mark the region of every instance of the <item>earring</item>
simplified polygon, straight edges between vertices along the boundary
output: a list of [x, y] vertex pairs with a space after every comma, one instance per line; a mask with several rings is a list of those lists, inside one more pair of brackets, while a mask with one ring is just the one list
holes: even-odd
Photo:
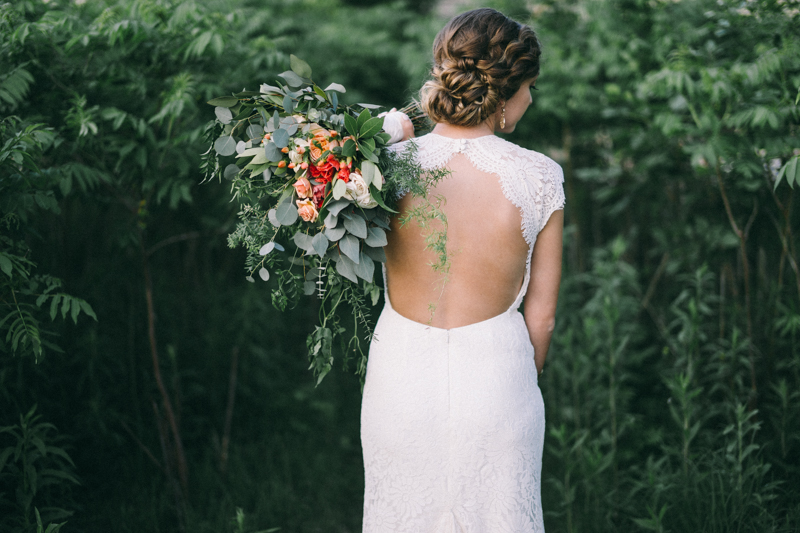
[[501, 115], [500, 128], [501, 130], [505, 128], [506, 121], [505, 118], [505, 105], [503, 105]]

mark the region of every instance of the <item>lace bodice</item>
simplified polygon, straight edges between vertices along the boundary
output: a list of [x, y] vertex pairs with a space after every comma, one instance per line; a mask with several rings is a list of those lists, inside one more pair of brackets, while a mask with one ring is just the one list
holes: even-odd
[[521, 304], [529, 283], [532, 252], [539, 232], [543, 229], [553, 212], [564, 208], [563, 172], [560, 166], [550, 158], [540, 153], [522, 148], [497, 136], [489, 135], [471, 139], [456, 139], [430, 133], [424, 136], [393, 145], [389, 148], [400, 154], [413, 142], [417, 147], [417, 161], [423, 169], [441, 168], [446, 165], [455, 154], [460, 153], [466, 155], [473, 165], [480, 171], [498, 176], [504, 196], [520, 210], [523, 236], [528, 245], [526, 271], [521, 289], [510, 309], [517, 309]]
[[400, 153], [412, 142], [418, 147], [417, 158], [423, 169], [439, 168], [447, 164], [453, 155], [460, 153], [465, 154], [479, 171], [498, 175], [505, 197], [521, 211], [523, 236], [532, 250], [538, 234], [554, 211], [564, 208], [565, 200], [563, 185], [563, 171], [557, 163], [543, 154], [522, 148], [512, 143], [493, 135], [470, 139], [455, 139], [432, 133], [394, 145], [390, 149]]

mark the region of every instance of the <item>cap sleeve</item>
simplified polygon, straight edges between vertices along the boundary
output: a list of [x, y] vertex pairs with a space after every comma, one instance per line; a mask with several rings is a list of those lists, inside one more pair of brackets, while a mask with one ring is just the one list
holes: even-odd
[[565, 203], [565, 197], [563, 185], [564, 179], [563, 168], [553, 160], [548, 158], [547, 163], [543, 169], [543, 182], [541, 204], [539, 231], [543, 229], [553, 212], [564, 209]]

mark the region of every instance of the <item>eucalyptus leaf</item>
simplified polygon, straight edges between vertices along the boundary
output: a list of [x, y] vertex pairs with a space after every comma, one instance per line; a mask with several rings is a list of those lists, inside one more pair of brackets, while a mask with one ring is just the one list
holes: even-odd
[[291, 71], [286, 71], [278, 75], [283, 78], [290, 87], [298, 88], [302, 86], [304, 82], [300, 76], [295, 73]]
[[312, 74], [312, 70], [308, 63], [304, 61], [296, 56], [292, 54], [290, 57], [290, 64], [292, 71], [301, 77], [310, 78]]
[[364, 103], [358, 103], [357, 105], [363, 108], [368, 109], [379, 109], [383, 107], [384, 106], [374, 104]]
[[321, 232], [315, 235], [312, 240], [312, 246], [315, 253], [320, 256], [324, 256], [329, 244], [328, 238]]
[[349, 258], [345, 255], [341, 255], [340, 260], [336, 262], [336, 268], [337, 272], [347, 279], [357, 284], [358, 280], [357, 275], [355, 271], [356, 264]]
[[233, 118], [232, 112], [226, 107], [215, 107], [215, 114], [220, 122], [224, 124], [229, 124]]
[[365, 244], [372, 247], [382, 247], [388, 244], [385, 231], [383, 229], [375, 227], [369, 227], [368, 230], [368, 235], [365, 240]]
[[273, 141], [269, 141], [264, 148], [264, 152], [267, 159], [272, 162], [277, 162], [283, 159], [283, 155], [279, 148]]
[[308, 235], [300, 231], [299, 231], [293, 236], [293, 240], [297, 246], [299, 248], [307, 252], [313, 252], [312, 242], [312, 238]]
[[355, 215], [350, 218], [345, 218], [344, 222], [344, 226], [348, 232], [355, 236], [359, 238], [364, 239], [368, 236], [366, 223], [364, 219], [356, 213]]
[[298, 217], [298, 212], [296, 207], [292, 201], [281, 203], [276, 209], [276, 219], [281, 223], [279, 224], [288, 226], [294, 224]]
[[268, 167], [263, 171], [262, 176], [264, 183], [268, 183], [270, 180], [272, 176], [272, 172], [270, 168]]
[[325, 230], [325, 234], [328, 239], [333, 242], [340, 240], [346, 233], [346, 229], [342, 226], [337, 227], [327, 227]]
[[355, 237], [351, 235], [346, 235], [339, 240], [339, 248], [342, 253], [343, 254], [348, 257], [355, 263], [359, 261], [359, 240]]
[[286, 113], [292, 113], [294, 109], [294, 103], [291, 97], [287, 95], [283, 98], [282, 104], [284, 109]]
[[236, 145], [236, 153], [240, 155], [246, 150], [246, 143], [243, 141], [239, 141]]
[[240, 169], [236, 164], [230, 164], [225, 167], [223, 175], [224, 179], [233, 180], [237, 176], [240, 171]]
[[262, 267], [258, 272], [259, 275], [263, 281], [268, 281], [270, 276], [268, 271], [266, 268]]
[[260, 92], [264, 94], [276, 93], [280, 93], [281, 89], [278, 87], [276, 87], [265, 83], [260, 86]]
[[276, 146], [278, 148], [284, 148], [288, 146], [289, 136], [288, 132], [285, 129], [281, 128], [276, 130], [272, 135], [272, 141]]
[[383, 248], [376, 248], [365, 246], [363, 252], [373, 260], [378, 262], [385, 263], [386, 259], [385, 252]]
[[276, 209], [270, 209], [268, 213], [268, 219], [272, 225], [276, 227], [280, 227], [281, 225], [280, 221], [277, 218], [276, 213]]
[[332, 191], [333, 199], [337, 200], [341, 199], [344, 195], [346, 191], [346, 183], [342, 180], [337, 179], [333, 187]]
[[346, 91], [345, 87], [340, 84], [336, 83], [332, 83], [325, 89], [326, 93], [328, 91], [335, 91], [341, 93], [346, 93]]
[[364, 161], [361, 166], [361, 175], [368, 187], [373, 181], [375, 175], [380, 173], [377, 166], [373, 163], [369, 161]]
[[228, 135], [217, 138], [214, 144], [215, 151], [222, 156], [228, 156], [233, 155], [236, 151], [236, 145], [237, 143], [232, 136]]
[[211, 100], [207, 102], [208, 104], [219, 107], [226, 108], [232, 107], [239, 103], [239, 99], [234, 97], [219, 97]]
[[245, 279], [249, 282], [251, 283], [255, 283], [255, 281], [253, 277], [248, 275]]
[[337, 200], [327, 205], [328, 212], [337, 217], [342, 210], [350, 205], [350, 202], [346, 200]]
[[338, 222], [338, 216], [333, 214], [329, 212], [327, 216], [326, 216], [324, 220], [324, 224], [326, 228], [334, 228], [337, 226]]
[[275, 243], [273, 242], [269, 242], [261, 247], [259, 251], [259, 255], [264, 256], [270, 253], [275, 247]]
[[246, 128], [246, 133], [247, 137], [251, 139], [259, 139], [263, 138], [264, 134], [264, 130], [262, 126], [256, 124], [252, 124]]
[[356, 264], [355, 268], [355, 272], [357, 276], [363, 279], [368, 282], [373, 282], [374, 272], [374, 263], [371, 258], [362, 252], [360, 255], [360, 261]]
[[316, 283], [313, 281], [305, 281], [303, 284], [303, 291], [304, 295], [308, 296], [313, 295], [316, 289]]

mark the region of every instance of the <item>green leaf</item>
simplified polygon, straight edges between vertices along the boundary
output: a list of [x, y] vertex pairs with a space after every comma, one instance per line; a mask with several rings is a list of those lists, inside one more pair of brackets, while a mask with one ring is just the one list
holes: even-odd
[[[351, 138], [345, 141], [343, 146], [341, 155], [344, 157], [351, 157], [355, 156], [356, 152], [356, 144]], [[347, 121], [347, 117], [350, 115], [345, 115], [345, 121]]]
[[278, 75], [283, 78], [290, 87], [294, 88], [298, 88], [303, 87], [304, 83], [303, 79], [292, 71], [286, 71]]
[[329, 244], [327, 237], [321, 232], [315, 235], [312, 240], [311, 244], [313, 249], [315, 253], [321, 257], [324, 256]]
[[289, 139], [290, 137], [288, 132], [285, 129], [281, 128], [276, 130], [272, 135], [272, 141], [276, 146], [278, 148], [284, 148], [288, 146]]
[[358, 282], [357, 276], [355, 272], [355, 262], [345, 255], [340, 255], [339, 259], [336, 263], [336, 269], [339, 274], [346, 278], [354, 283]]
[[98, 321], [97, 317], [93, 309], [89, 303], [83, 300], [79, 300], [81, 308], [86, 315], [92, 318], [96, 321]]
[[381, 117], [375, 117], [366, 121], [359, 129], [359, 136], [363, 138], [369, 138], [380, 132], [383, 126], [384, 119]]
[[[344, 226], [349, 233], [361, 239], [367, 239], [367, 228], [365, 220], [359, 215], [354, 213], [351, 217], [344, 219]], [[357, 261], [356, 257], [353, 261]]]
[[283, 225], [288, 226], [294, 224], [298, 217], [298, 212], [296, 207], [292, 201], [291, 201], [281, 203], [276, 209], [276, 219]]
[[327, 227], [324, 232], [329, 241], [335, 242], [341, 239], [345, 235], [346, 229], [342, 226], [337, 227]]
[[233, 117], [231, 110], [225, 107], [215, 107], [215, 114], [220, 122], [224, 124], [228, 124], [232, 121]]
[[386, 262], [386, 258], [385, 253], [383, 248], [376, 248], [365, 246], [363, 252], [368, 256], [375, 261], [379, 262], [384, 263]]
[[361, 278], [370, 283], [374, 282], [373, 281], [374, 273], [374, 263], [371, 258], [362, 252], [360, 255], [360, 259], [355, 268], [355, 272], [357, 276]]
[[359, 261], [359, 240], [352, 235], [347, 234], [340, 239], [338, 245], [341, 252], [355, 263]]
[[228, 108], [232, 107], [239, 103], [239, 99], [234, 97], [219, 97], [211, 100], [206, 103], [217, 107]]
[[249, 139], [256, 140], [256, 139], [260, 141], [264, 135], [264, 130], [262, 126], [256, 124], [252, 124], [246, 128], [246, 134]]
[[337, 200], [341, 199], [344, 195], [346, 191], [346, 184], [343, 180], [337, 179], [333, 187], [332, 191], [333, 199]]
[[4, 253], [0, 253], [0, 270], [8, 276], [8, 277], [13, 279], [12, 272], [13, 264], [9, 258]]
[[264, 152], [268, 160], [272, 162], [280, 162], [283, 158], [283, 154], [273, 141], [269, 141], [265, 146]]
[[371, 193], [372, 198], [385, 210], [391, 213], [396, 213], [398, 212], [390, 208], [386, 205], [384, 201], [381, 193], [373, 183], [370, 187]]
[[795, 183], [798, 181], [798, 161], [800, 161], [800, 157], [796, 156], [797, 157], [792, 158], [787, 165], [787, 169], [786, 173], [787, 179], [787, 183], [793, 188]]
[[236, 150], [236, 142], [232, 136], [222, 136], [217, 139], [214, 144], [214, 148], [217, 153], [222, 156], [229, 156], [234, 154]]
[[223, 174], [223, 177], [228, 180], [232, 180], [240, 173], [240, 168], [235, 164], [230, 164], [225, 167]]
[[370, 161], [364, 161], [361, 166], [361, 174], [367, 186], [368, 186], [374, 182], [376, 175], [379, 177], [377, 180], [378, 182], [382, 181], [380, 178], [381, 174], [378, 168], [375, 164]]
[[385, 247], [388, 243], [385, 232], [383, 229], [375, 227], [368, 227], [368, 235], [365, 240], [365, 244], [372, 247]]
[[297, 246], [299, 248], [307, 252], [313, 251], [312, 238], [308, 235], [301, 231], [297, 231], [293, 237], [293, 240]]
[[282, 105], [284, 109], [284, 110], [287, 114], [291, 114], [293, 112], [294, 108], [294, 103], [292, 99], [289, 95], [285, 95], [282, 101]]
[[57, 294], [56, 294], [51, 301], [50, 312], [51, 321], [54, 321], [56, 317], [58, 309], [58, 305], [61, 299], [61, 295]]
[[78, 300], [76, 299], [72, 299], [71, 304], [71, 310], [70, 314], [74, 324], [77, 324], [77, 319], [80, 312], [80, 304]]
[[358, 134], [358, 130], [357, 119], [348, 112], [344, 113], [344, 119], [345, 127], [348, 133], [354, 137]]
[[71, 299], [68, 295], [63, 295], [63, 299], [61, 307], [61, 311], [62, 319], [66, 319], [67, 313], [69, 312], [71, 305]]
[[359, 114], [357, 119], [356, 126], [357, 132], [360, 132], [361, 128], [366, 122], [372, 118], [369, 110], [365, 109]]
[[332, 83], [325, 89], [326, 93], [328, 91], [335, 91], [341, 93], [346, 93], [346, 91], [345, 87], [337, 83]]
[[292, 71], [301, 77], [307, 78], [311, 78], [312, 74], [312, 70], [308, 63], [304, 61], [296, 56], [292, 54], [290, 57], [290, 64]]

